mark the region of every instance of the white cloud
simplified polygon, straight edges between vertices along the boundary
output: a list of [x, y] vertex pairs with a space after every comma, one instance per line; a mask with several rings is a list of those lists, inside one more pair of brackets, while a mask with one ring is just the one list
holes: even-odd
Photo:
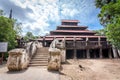
[[37, 29], [41, 30], [35, 34], [37, 35], [38, 33], [42, 35], [46, 34], [47, 31], [48, 33], [47, 29], [48, 31], [48, 26], [50, 26], [49, 21], [59, 21], [58, 9], [57, 0], [30, 0], [32, 1], [28, 0], [16, 0], [18, 1], [14, 0], [10, 0], [13, 2], [18, 6], [24, 9], [28, 8], [32, 10], [34, 12], [30, 13], [27, 13], [26, 16], [30, 18], [30, 19], [34, 21], [32, 22], [31, 23], [26, 20], [25, 19], [24, 23], [23, 27], [24, 25], [23, 32], [25, 29], [25, 32], [29, 25], [29, 29], [33, 31]]
[[[55, 27], [61, 24], [57, 24], [60, 22], [60, 19], [76, 19], [80, 20], [81, 24], [86, 25], [94, 24], [98, 21], [97, 16], [96, 9], [94, 5], [94, 0], [9, 0], [11, 1], [17, 6], [18, 6], [24, 10], [29, 9], [33, 11], [31, 12], [29, 12], [25, 13], [26, 18], [29, 18], [29, 20], [24, 18], [21, 20], [20, 20], [23, 24], [23, 35], [25, 35], [25, 32], [30, 31], [34, 33], [36, 35], [43, 35], [49, 32], [49, 30], [53, 30], [51, 28]], [[55, 23], [54, 26], [50, 26], [54, 24], [50, 22], [54, 22]], [[61, 11], [59, 14], [59, 10]], [[23, 22], [23, 19], [25, 20]], [[61, 9], [58, 8], [60, 7]], [[19, 19], [21, 18], [16, 18]], [[62, 2], [59, 2], [60, 1]]]

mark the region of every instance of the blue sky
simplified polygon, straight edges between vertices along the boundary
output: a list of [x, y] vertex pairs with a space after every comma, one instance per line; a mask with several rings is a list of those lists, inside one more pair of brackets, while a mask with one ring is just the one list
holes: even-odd
[[23, 29], [22, 35], [24, 35], [29, 31], [33, 33], [35, 35], [46, 35], [44, 34], [49, 33], [49, 31], [57, 29], [56, 28], [56, 26], [60, 25], [61, 18], [62, 19], [70, 19], [74, 20], [75, 19], [80, 21], [79, 25], [84, 26], [88, 26], [88, 29], [92, 30], [96, 30], [101, 29], [103, 28], [102, 24], [101, 26], [99, 20], [97, 16], [100, 10], [98, 9], [96, 9], [95, 5], [94, 0], [6, 0], [0, 0], [0, 9], [4, 10], [5, 15], [8, 16], [9, 16], [9, 12], [11, 8], [13, 11], [13, 18], [17, 19], [18, 21], [22, 23], [22, 31]]

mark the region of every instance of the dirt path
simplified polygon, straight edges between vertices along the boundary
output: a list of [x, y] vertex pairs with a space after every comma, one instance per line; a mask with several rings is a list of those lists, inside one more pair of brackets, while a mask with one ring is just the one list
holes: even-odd
[[5, 68], [5, 65], [0, 65], [0, 80], [60, 80], [60, 77], [58, 72], [49, 72], [46, 68], [36, 67], [30, 67], [26, 70], [18, 71], [9, 72], [6, 66]]
[[61, 72], [61, 80], [120, 80], [120, 60], [118, 59], [112, 59], [114, 60], [106, 59], [99, 59], [97, 60], [93, 59], [95, 60], [88, 59], [90, 60], [84, 59], [86, 60], [70, 60], [66, 61], [69, 63], [67, 64], [65, 64], [61, 67], [63, 67], [63, 70]]

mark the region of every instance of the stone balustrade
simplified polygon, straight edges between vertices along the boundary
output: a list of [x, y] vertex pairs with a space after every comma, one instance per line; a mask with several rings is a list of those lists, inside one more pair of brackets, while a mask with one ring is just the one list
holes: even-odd
[[62, 40], [60, 43], [59, 40], [55, 39], [51, 44], [49, 50], [49, 55], [48, 66], [48, 70], [55, 70], [59, 71], [59, 70], [61, 66], [61, 62], [65, 62], [65, 56], [66, 58], [65, 53], [66, 55], [65, 50], [65, 42], [64, 41], [66, 40]]
[[19, 48], [11, 50], [7, 53], [9, 53], [9, 55], [7, 63], [7, 67], [9, 71], [17, 70], [21, 70], [27, 68], [30, 61], [32, 57], [36, 52], [37, 48], [42, 47], [40, 43], [36, 41], [32, 42], [30, 42], [26, 44], [26, 48], [25, 49], [23, 48]]

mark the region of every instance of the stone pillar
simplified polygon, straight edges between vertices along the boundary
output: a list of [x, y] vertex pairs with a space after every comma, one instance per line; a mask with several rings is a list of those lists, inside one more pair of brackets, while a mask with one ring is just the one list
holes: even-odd
[[102, 53], [102, 48], [99, 49], [99, 54], [100, 58], [103, 58]]
[[90, 58], [90, 54], [89, 49], [86, 50], [87, 56], [88, 60]]
[[108, 52], [109, 58], [112, 58], [111, 49], [110, 47]]
[[74, 59], [77, 59], [77, 51], [78, 50], [74, 49]]
[[102, 49], [101, 42], [100, 44], [101, 39], [102, 38], [98, 37], [98, 44], [100, 49], [99, 50], [99, 57], [102, 58], [103, 58], [102, 53]]
[[118, 54], [120, 58], [120, 50], [118, 48]]
[[[87, 58], [90, 58], [90, 53], [88, 47], [86, 50], [86, 54]], [[89, 40], [87, 36], [86, 38], [86, 46], [88, 46], [88, 40]]]
[[61, 49], [61, 62], [64, 63], [66, 62], [66, 38], [64, 36], [64, 43], [65, 49]]
[[76, 44], [76, 38], [75, 36], [73, 41], [74, 51], [74, 59], [77, 59], [77, 55]]
[[101, 46], [101, 42], [100, 44], [101, 39], [102, 38], [98, 37], [98, 45]]
[[116, 47], [113, 45], [112, 44], [113, 56], [114, 58], [118, 58]]

